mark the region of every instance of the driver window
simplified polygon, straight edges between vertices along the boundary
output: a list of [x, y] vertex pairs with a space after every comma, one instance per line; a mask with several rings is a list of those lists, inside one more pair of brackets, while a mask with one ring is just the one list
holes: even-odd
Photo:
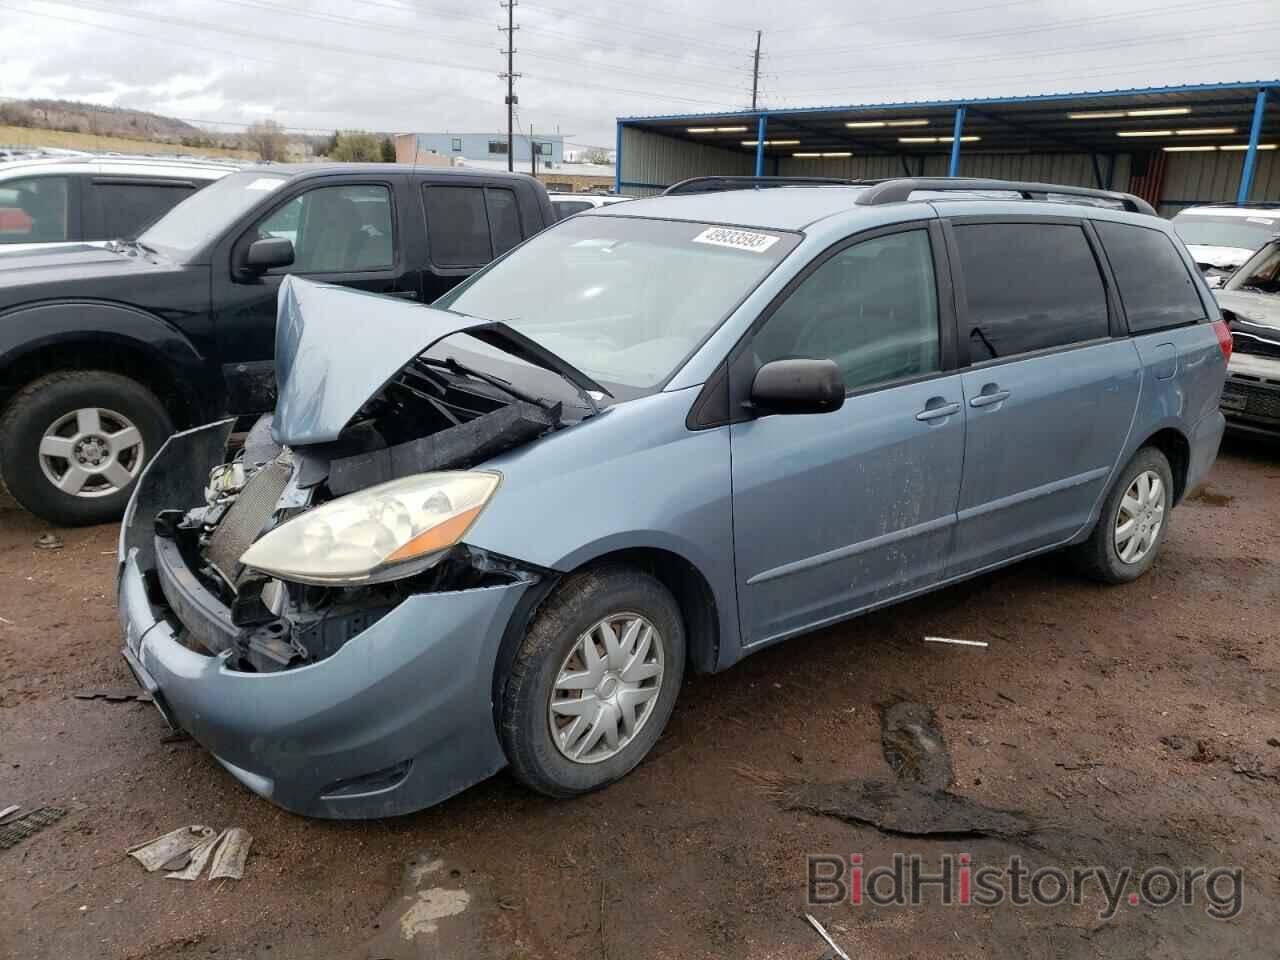
[[288, 239], [294, 244], [295, 263], [286, 270], [293, 273], [338, 273], [366, 271], [390, 268], [394, 263], [394, 242], [390, 192], [386, 187], [373, 185], [347, 185], [313, 189], [294, 198], [257, 223], [257, 239], [276, 237]]
[[848, 390], [940, 370], [937, 294], [928, 232], [922, 228], [860, 242], [836, 254], [809, 276], [774, 313], [752, 343], [757, 367], [769, 361], [790, 358], [833, 359], [841, 369]]

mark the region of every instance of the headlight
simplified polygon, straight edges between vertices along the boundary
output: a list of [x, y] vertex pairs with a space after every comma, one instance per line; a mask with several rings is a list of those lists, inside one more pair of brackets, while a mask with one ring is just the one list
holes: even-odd
[[388, 482], [334, 500], [286, 522], [257, 540], [240, 558], [243, 565], [285, 580], [322, 585], [336, 585], [379, 582], [411, 575], [430, 566], [462, 538], [498, 487], [500, 476], [490, 471], [426, 473]]

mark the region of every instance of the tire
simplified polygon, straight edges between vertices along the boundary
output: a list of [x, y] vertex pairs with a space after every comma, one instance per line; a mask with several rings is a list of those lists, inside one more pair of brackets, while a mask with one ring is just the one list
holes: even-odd
[[34, 515], [60, 525], [82, 525], [106, 522], [120, 518], [144, 466], [172, 432], [172, 423], [164, 406], [149, 390], [127, 377], [103, 371], [67, 371], [50, 374], [33, 381], [17, 393], [0, 417], [0, 476], [14, 498]]
[[[514, 660], [503, 691], [499, 726], [504, 749], [516, 777], [534, 790], [554, 797], [569, 797], [596, 790], [623, 777], [645, 757], [657, 741], [669, 719], [683, 679], [686, 643], [683, 619], [671, 593], [655, 578], [623, 564], [607, 564], [573, 575], [550, 596], [537, 613]], [[592, 673], [583, 659], [586, 648], [578, 646], [589, 629], [595, 649], [603, 654], [604, 677], [593, 689], [569, 690], [556, 687], [563, 668], [585, 676]], [[609, 717], [616, 721], [616, 749], [605, 734], [589, 745], [601, 704], [611, 704]], [[596, 628], [603, 621], [609, 621], [623, 654], [610, 663], [604, 633]], [[629, 651], [623, 648], [628, 636], [627, 627], [643, 619], [652, 629], [647, 655], [636, 657], [643, 647], [644, 624], [637, 627]], [[552, 713], [551, 696], [558, 690], [557, 702], [572, 710], [582, 703], [580, 715]], [[619, 662], [628, 660], [642, 669], [617, 671]], [[660, 657], [660, 675], [636, 679], [643, 674], [653, 674], [653, 664]], [[634, 728], [629, 732], [621, 711], [629, 710]], [[569, 757], [576, 747], [578, 758]]]
[[[1074, 548], [1074, 560], [1082, 573], [1101, 582], [1116, 584], [1131, 582], [1146, 573], [1158, 556], [1168, 531], [1174, 488], [1171, 468], [1165, 455], [1153, 447], [1144, 447], [1139, 450], [1118, 476], [1105, 500], [1097, 523], [1088, 540]], [[1134, 520], [1137, 529], [1130, 536], [1143, 536], [1158, 522], [1149, 544], [1128, 562], [1123, 556], [1133, 544], [1131, 538], [1122, 536], [1117, 547], [1118, 524], [1129, 517], [1127, 497], [1139, 477], [1158, 478], [1162, 487], [1159, 511], [1153, 506]], [[1127, 511], [1121, 517], [1122, 503]]]

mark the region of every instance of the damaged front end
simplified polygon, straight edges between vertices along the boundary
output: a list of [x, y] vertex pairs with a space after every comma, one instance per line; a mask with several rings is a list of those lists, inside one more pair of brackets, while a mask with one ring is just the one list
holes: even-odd
[[[485, 461], [565, 427], [563, 403], [523, 394], [508, 382], [427, 354], [432, 346], [455, 331], [493, 330], [494, 325], [396, 302], [373, 301], [391, 320], [371, 319], [369, 301], [358, 304], [403, 360], [357, 363], [346, 380], [333, 361], [335, 328], [350, 325], [348, 291], [288, 279], [282, 289], [278, 352], [280, 396], [274, 417], [264, 417], [235, 445], [231, 420], [175, 435], [146, 470], [126, 514], [120, 549], [120, 609], [129, 666], [172, 723], [189, 731], [247, 786], [290, 809], [318, 816], [363, 817], [408, 812], [444, 798], [505, 765], [492, 717], [492, 680], [507, 631], [548, 571], [467, 545], [463, 536], [502, 482]], [[532, 353], [519, 359], [552, 369]]]

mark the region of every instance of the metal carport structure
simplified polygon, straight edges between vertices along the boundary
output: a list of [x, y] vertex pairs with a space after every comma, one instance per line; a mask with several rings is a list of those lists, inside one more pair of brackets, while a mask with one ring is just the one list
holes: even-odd
[[618, 118], [616, 190], [634, 196], [651, 195], [687, 177], [721, 174], [880, 178], [902, 176], [963, 176], [1027, 180], [1124, 190], [1144, 197], [1166, 215], [1188, 205], [1207, 202], [1280, 200], [1280, 80], [1008, 97], [868, 104], [734, 112]]

